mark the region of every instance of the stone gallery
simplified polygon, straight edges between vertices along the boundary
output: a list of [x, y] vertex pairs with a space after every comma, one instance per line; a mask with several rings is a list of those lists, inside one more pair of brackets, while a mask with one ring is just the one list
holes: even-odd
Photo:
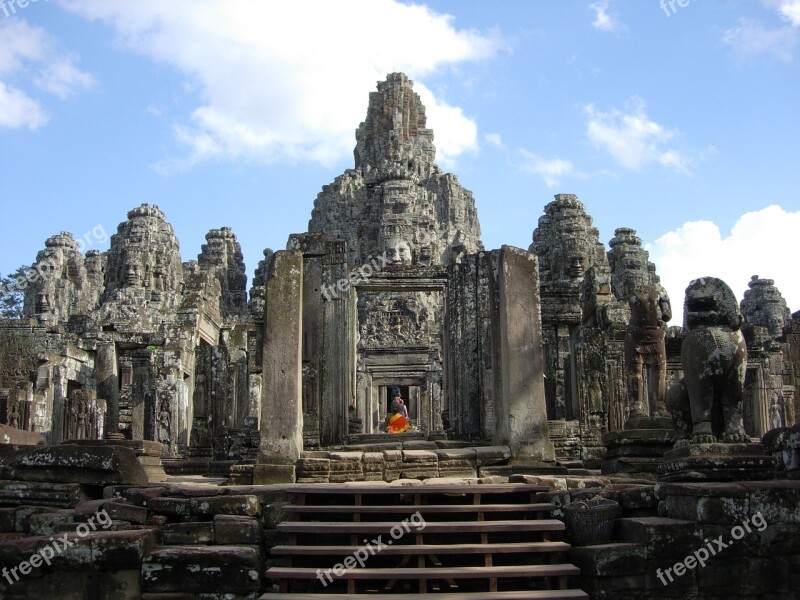
[[[247, 270], [236, 235], [228, 228], [211, 229], [197, 259], [185, 262], [166, 214], [148, 203], [129, 211], [104, 252], [88, 251], [68, 232], [49, 237], [26, 275], [23, 320], [0, 320], [0, 597], [199, 599], [225, 598], [410, 597], [436, 592], [459, 598], [800, 598], [800, 425], [800, 312], [792, 315], [773, 281], [754, 275], [741, 303], [715, 274], [687, 283], [685, 297], [669, 299], [632, 223], [622, 223], [606, 246], [577, 195], [561, 194], [544, 206], [529, 248], [484, 249], [473, 195], [436, 165], [433, 134], [411, 80], [397, 72], [378, 84], [355, 136], [354, 166], [323, 187], [313, 204], [307, 232], [289, 235], [285, 251], [266, 250], [247, 290]], [[379, 556], [359, 553], [362, 536], [392, 535], [404, 521], [409, 539]], [[608, 506], [605, 539], [592, 543], [571, 520], [576, 508], [598, 516]], [[707, 557], [695, 556], [713, 536], [736, 547]], [[399, 412], [411, 427], [403, 433], [387, 433], [387, 424]], [[684, 323], [672, 323], [674, 302], [684, 305]]]

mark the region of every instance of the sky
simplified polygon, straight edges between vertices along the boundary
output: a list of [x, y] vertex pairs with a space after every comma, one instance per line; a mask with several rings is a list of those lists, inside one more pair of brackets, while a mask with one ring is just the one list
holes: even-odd
[[143, 202], [161, 206], [180, 241], [183, 261], [195, 259], [208, 229], [230, 226], [241, 243], [250, 279], [264, 248], [283, 249], [290, 233], [306, 232], [315, 196], [342, 171], [353, 166], [354, 131], [365, 116], [370, 91], [390, 72], [406, 72], [425, 105], [440, 165], [474, 193], [486, 249], [508, 244], [527, 249], [544, 206], [559, 192], [579, 195], [606, 245], [618, 227], [633, 227], [643, 240], [672, 299], [679, 324], [683, 294], [690, 280], [706, 275], [724, 278], [740, 299], [752, 274], [774, 279], [793, 311], [800, 310], [800, 278], [795, 276], [800, 219], [800, 0], [433, 0], [422, 4], [389, 0], [169, 0], [1, 0], [0, 5], [0, 274], [33, 262], [46, 237], [70, 230], [88, 249], [108, 249], [109, 236], [130, 210]]

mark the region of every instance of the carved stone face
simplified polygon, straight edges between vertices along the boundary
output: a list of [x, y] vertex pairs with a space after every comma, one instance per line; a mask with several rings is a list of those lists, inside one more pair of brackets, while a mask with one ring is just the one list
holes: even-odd
[[128, 259], [123, 269], [123, 285], [130, 287], [140, 287], [142, 284], [141, 268], [139, 263], [134, 259]]
[[408, 265], [412, 264], [412, 256], [410, 244], [403, 240], [393, 239], [388, 242], [385, 249], [387, 259], [389, 260], [394, 264], [399, 264]]
[[574, 278], [578, 278], [583, 276], [585, 272], [584, 263], [585, 261], [583, 257], [579, 256], [573, 256], [570, 260], [569, 273], [570, 277]]
[[37, 313], [46, 313], [50, 311], [51, 307], [48, 294], [43, 293], [38, 293], [36, 301], [36, 309]]

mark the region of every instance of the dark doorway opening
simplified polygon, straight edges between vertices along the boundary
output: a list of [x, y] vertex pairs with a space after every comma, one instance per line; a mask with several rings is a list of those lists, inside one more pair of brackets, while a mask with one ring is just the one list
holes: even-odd
[[401, 396], [408, 409], [409, 415], [409, 419], [415, 418], [415, 416], [411, 414], [411, 408], [409, 400], [409, 386], [386, 386], [386, 412], [388, 416], [392, 413], [391, 404], [395, 390], [399, 390]]

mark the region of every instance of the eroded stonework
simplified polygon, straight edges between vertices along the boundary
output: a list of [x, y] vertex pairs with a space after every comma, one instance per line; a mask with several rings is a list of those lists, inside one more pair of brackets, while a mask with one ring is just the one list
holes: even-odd
[[753, 274], [740, 305], [746, 323], [750, 325], [764, 327], [772, 338], [776, 339], [783, 336], [785, 331], [791, 320], [791, 314], [781, 293], [775, 286], [773, 279], [763, 279]]
[[378, 84], [378, 91], [371, 93], [366, 119], [356, 131], [355, 168], [347, 171], [323, 189], [316, 199], [308, 231], [324, 233], [327, 239], [346, 241], [349, 267], [357, 267], [384, 253], [397, 263], [416, 266], [445, 265], [458, 261], [459, 256], [481, 250], [480, 229], [472, 193], [460, 186], [455, 175], [442, 173], [434, 161], [433, 131], [426, 128], [425, 108], [413, 90], [413, 81], [396, 72]]
[[[411, 424], [430, 442], [445, 437], [511, 447], [518, 468], [552, 463], [553, 449], [560, 460], [597, 468], [605, 454], [604, 436], [633, 425], [636, 433], [663, 416], [663, 390], [684, 375], [680, 358], [684, 335], [680, 327], [667, 328], [671, 305], [635, 229], [619, 228], [606, 249], [583, 203], [574, 194], [558, 194], [544, 209], [528, 252], [508, 246], [485, 252], [473, 195], [436, 165], [433, 133], [427, 126], [424, 107], [406, 75], [394, 73], [378, 84], [355, 136], [354, 165], [322, 190], [315, 200], [307, 233], [291, 234], [285, 251], [265, 250], [247, 294], [246, 270], [237, 236], [227, 227], [210, 230], [196, 260], [182, 262], [178, 241], [162, 210], [147, 203], [131, 210], [112, 237], [109, 251], [81, 253], [81, 242], [66, 232], [50, 237], [37, 257], [37, 271], [26, 291], [23, 320], [0, 322], [0, 422], [43, 434], [49, 442], [104, 437], [156, 441], [175, 473], [225, 473], [237, 462], [236, 476], [293, 477], [301, 452], [351, 443], [380, 433], [396, 390], [406, 399]], [[771, 280], [754, 278], [742, 304], [748, 355], [742, 411], [744, 432], [751, 437], [795, 423], [800, 382], [800, 316], [792, 318]], [[653, 441], [637, 433], [636, 451]], [[402, 456], [385, 473], [403, 472]], [[631, 440], [617, 435], [614, 452]], [[672, 429], [658, 439], [660, 444], [671, 439]], [[347, 469], [330, 478], [349, 478]]]

